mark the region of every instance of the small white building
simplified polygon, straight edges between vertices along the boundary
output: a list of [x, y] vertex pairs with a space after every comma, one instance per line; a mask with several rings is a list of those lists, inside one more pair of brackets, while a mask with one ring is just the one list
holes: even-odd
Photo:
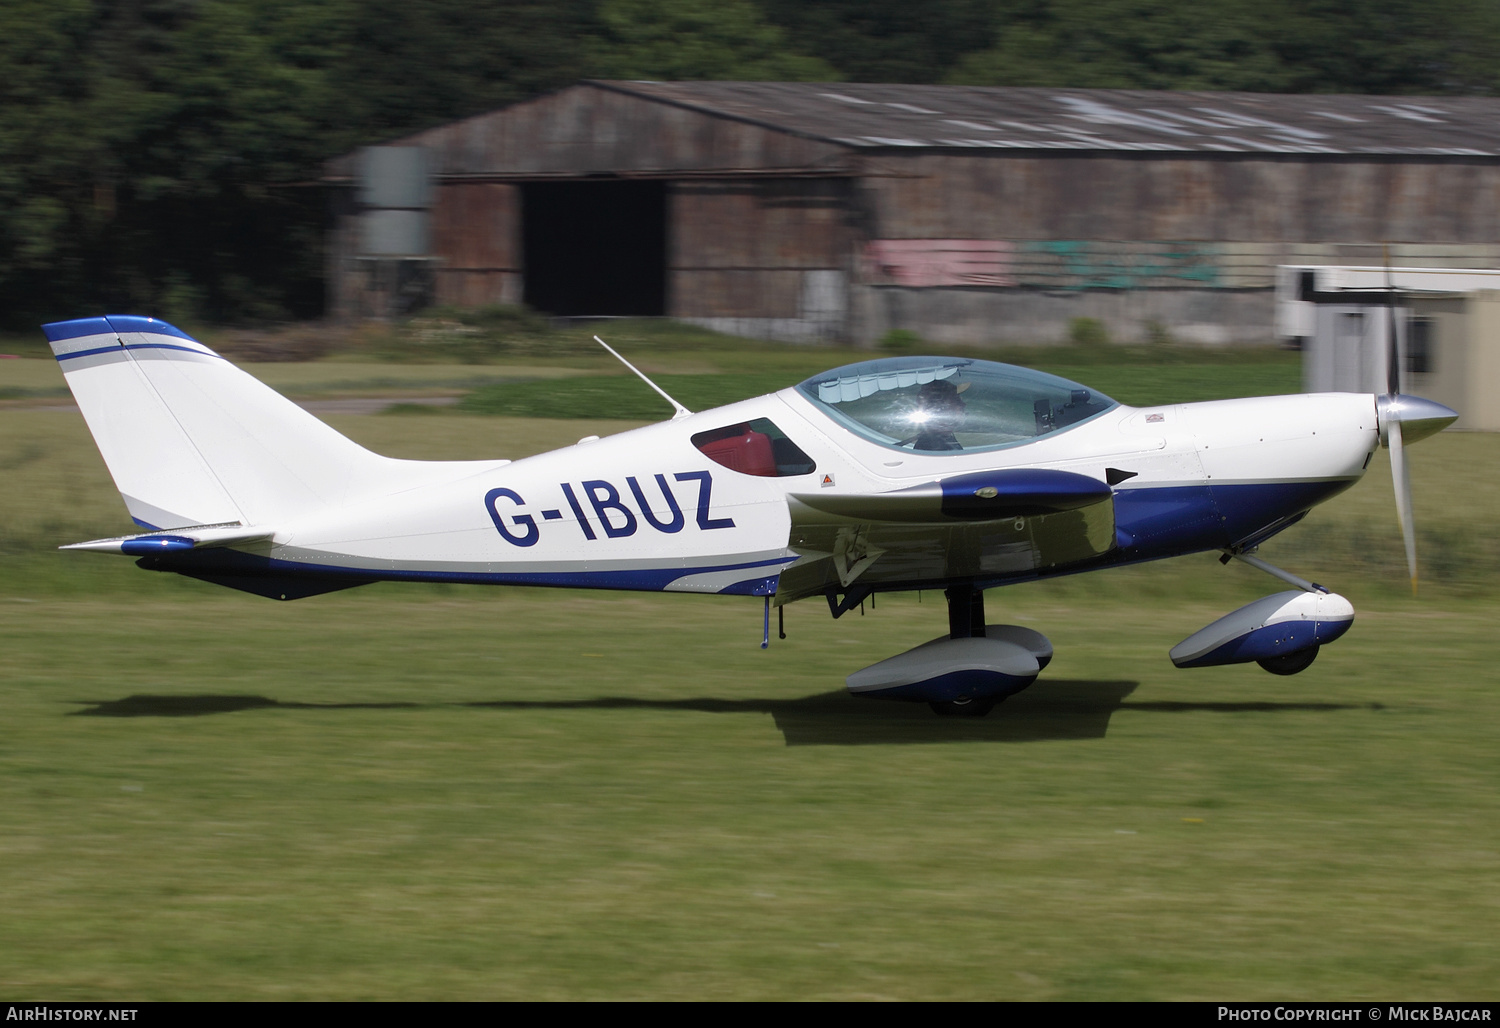
[[1500, 431], [1500, 289], [1488, 289], [1462, 294], [1420, 294], [1410, 297], [1412, 342], [1407, 351], [1407, 362], [1412, 372], [1408, 392], [1441, 402], [1461, 413], [1453, 428], [1478, 431]]
[[1461, 413], [1454, 429], [1500, 432], [1500, 270], [1318, 266], [1284, 266], [1278, 270], [1277, 335], [1300, 346], [1303, 352], [1303, 387], [1305, 391], [1387, 392], [1392, 327], [1398, 356], [1398, 389], [1446, 404]]

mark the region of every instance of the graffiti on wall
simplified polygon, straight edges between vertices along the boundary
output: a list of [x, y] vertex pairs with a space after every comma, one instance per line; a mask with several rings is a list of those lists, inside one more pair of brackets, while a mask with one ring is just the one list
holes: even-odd
[[1011, 272], [1015, 244], [994, 240], [871, 240], [864, 249], [866, 282], [918, 287], [947, 286], [1014, 286], [1018, 284]]
[[1097, 289], [1120, 290], [1183, 287], [1216, 288], [1226, 285], [1221, 250], [1216, 244], [1199, 242], [1063, 240], [1015, 242], [996, 240], [927, 240], [871, 240], [864, 249], [864, 270], [866, 283], [919, 287], [959, 286], [1022, 287], [1070, 290]]

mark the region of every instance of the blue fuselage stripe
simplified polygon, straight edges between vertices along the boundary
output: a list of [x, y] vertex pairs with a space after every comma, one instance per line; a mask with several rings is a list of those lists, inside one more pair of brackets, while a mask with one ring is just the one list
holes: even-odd
[[747, 571], [747, 579], [718, 591], [733, 594], [739, 592], [761, 594], [764, 580], [753, 575], [757, 569], [774, 569], [772, 576], [796, 557], [779, 558], [745, 563], [696, 567], [651, 568], [593, 571], [519, 572], [478, 572], [414, 569], [364, 569], [262, 557], [222, 548], [193, 550], [191, 558], [170, 559], [166, 553], [154, 563], [160, 570], [213, 574], [293, 575], [320, 578], [356, 578], [363, 581], [419, 581], [464, 584], [524, 585], [645, 591], [661, 591], [681, 577], [725, 571]]

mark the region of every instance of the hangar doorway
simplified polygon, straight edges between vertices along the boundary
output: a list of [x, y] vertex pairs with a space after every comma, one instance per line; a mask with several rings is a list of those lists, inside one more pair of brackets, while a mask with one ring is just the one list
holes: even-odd
[[535, 309], [559, 316], [660, 316], [666, 314], [666, 183], [662, 181], [531, 182], [522, 185], [522, 221], [525, 303]]

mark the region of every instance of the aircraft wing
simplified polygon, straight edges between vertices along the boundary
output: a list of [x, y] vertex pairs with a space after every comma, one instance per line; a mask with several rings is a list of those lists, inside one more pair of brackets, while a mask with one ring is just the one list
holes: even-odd
[[927, 582], [1014, 574], [1082, 561], [1115, 547], [1113, 492], [1107, 483], [1076, 473], [1047, 469], [1019, 468], [962, 475], [901, 490], [870, 494], [830, 493], [795, 494], [788, 497], [791, 525], [789, 545], [802, 558], [782, 572], [776, 596], [777, 605], [812, 596], [883, 584]]

